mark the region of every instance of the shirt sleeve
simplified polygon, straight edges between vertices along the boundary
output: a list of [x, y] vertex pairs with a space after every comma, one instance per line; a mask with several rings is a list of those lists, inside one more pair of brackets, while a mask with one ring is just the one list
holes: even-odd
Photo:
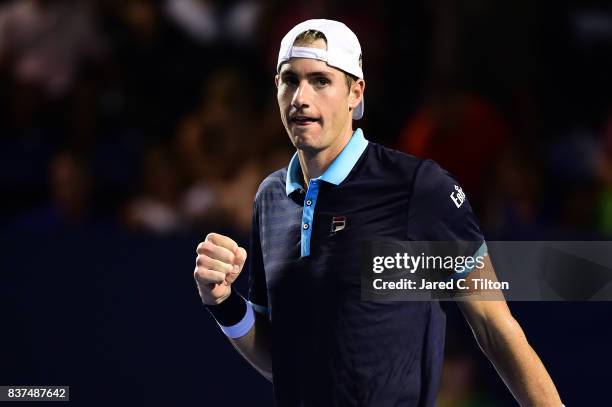
[[253, 216], [248, 257], [249, 273], [249, 289], [248, 300], [251, 304], [255, 312], [262, 313], [268, 313], [268, 302], [267, 289], [260, 238], [259, 218], [257, 200], [254, 205]]
[[453, 254], [464, 256], [472, 256], [481, 255], [486, 252], [486, 245], [477, 218], [472, 209], [465, 191], [454, 177], [432, 160], [424, 160], [417, 171], [413, 185], [413, 191], [409, 211], [409, 222], [410, 228], [408, 235], [410, 240], [460, 242], [461, 252]]

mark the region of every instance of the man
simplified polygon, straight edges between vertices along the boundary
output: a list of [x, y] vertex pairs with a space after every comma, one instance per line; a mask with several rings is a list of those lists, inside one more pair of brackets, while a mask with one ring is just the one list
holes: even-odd
[[[328, 20], [309, 20], [297, 25], [282, 39], [275, 80], [282, 122], [297, 151], [287, 168], [275, 172], [263, 181], [255, 198], [250, 252], [250, 283], [249, 302], [240, 296], [231, 286], [243, 268], [248, 253], [228, 237], [212, 233], [197, 248], [195, 277], [202, 300], [237, 350], [260, 372], [273, 383], [277, 406], [433, 406], [438, 388], [443, 358], [445, 318], [437, 301], [405, 302], [361, 301], [359, 266], [359, 241], [364, 239], [427, 240], [457, 240], [477, 242], [473, 250], [483, 250], [484, 240], [468, 202], [449, 198], [457, 183], [433, 161], [415, 158], [367, 141], [360, 129], [353, 131], [352, 120], [363, 116], [365, 83], [361, 66], [361, 49], [355, 34], [342, 23]], [[558, 407], [562, 404], [552, 381], [503, 301], [467, 300], [459, 303], [480, 345], [521, 405]], [[493, 272], [488, 261], [483, 272]]]

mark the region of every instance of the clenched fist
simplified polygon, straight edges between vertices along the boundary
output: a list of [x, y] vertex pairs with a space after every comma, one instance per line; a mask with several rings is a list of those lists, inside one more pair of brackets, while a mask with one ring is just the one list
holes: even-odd
[[246, 261], [247, 253], [245, 249], [241, 247], [233, 240], [229, 237], [214, 233], [209, 233], [204, 241], [197, 246], [196, 266], [194, 272], [194, 277], [196, 281], [200, 295], [204, 304], [209, 305], [218, 305], [228, 298], [231, 292], [231, 285], [239, 275]]

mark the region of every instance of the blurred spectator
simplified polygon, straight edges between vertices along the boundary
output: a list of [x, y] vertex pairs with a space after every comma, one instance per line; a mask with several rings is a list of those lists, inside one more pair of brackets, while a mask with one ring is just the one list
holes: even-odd
[[61, 213], [65, 215], [66, 219], [75, 223], [81, 222], [88, 216], [91, 192], [92, 192], [91, 177], [82, 159], [69, 153], [59, 153], [53, 160], [51, 164], [51, 172], [52, 194], [57, 207]]
[[35, 132], [44, 137], [46, 142], [55, 148], [68, 146], [73, 150], [83, 150], [91, 145], [96, 128], [95, 93], [96, 85], [94, 76], [98, 69], [95, 65], [107, 61], [108, 45], [98, 27], [94, 4], [90, 1], [75, 2], [64, 0], [25, 0], [9, 2], [0, 9], [0, 70], [8, 96], [1, 104], [2, 123], [14, 138], [26, 138]]
[[176, 137], [176, 145], [183, 173], [189, 183], [203, 181], [211, 183], [226, 180], [234, 174], [236, 170], [250, 154], [252, 146], [258, 142], [250, 136], [255, 119], [253, 107], [244, 79], [238, 71], [230, 68], [216, 70], [205, 83], [199, 104], [194, 111], [183, 118], [178, 127]]
[[86, 1], [75, 2], [63, 0], [21, 0], [9, 3], [0, 10], [0, 63], [20, 82], [27, 85], [33, 85], [41, 89], [44, 94], [54, 97], [66, 94], [72, 86], [83, 63], [89, 60], [99, 59], [104, 50], [104, 43], [95, 26], [90, 2]]
[[169, 18], [200, 43], [206, 44], [214, 42], [232, 43], [241, 45], [255, 42], [255, 31], [261, 8], [260, 1], [248, 0], [228, 2], [224, 1], [190, 0], [166, 0], [165, 8]]
[[258, 141], [249, 136], [249, 135], [257, 120], [254, 109], [252, 95], [245, 77], [237, 69], [229, 67], [222, 67], [210, 75], [205, 85], [200, 104], [195, 113], [200, 126], [200, 139], [203, 144], [202, 146], [207, 156], [206, 164], [209, 172], [214, 178], [225, 179], [235, 173], [236, 166], [240, 166], [252, 151], [251, 147], [256, 145]]
[[105, 6], [105, 25], [113, 46], [113, 79], [106, 94], [115, 107], [114, 114], [122, 125], [143, 132], [146, 136], [162, 140], [173, 127], [179, 111], [190, 102], [182, 80], [192, 81], [194, 77], [181, 71], [181, 65], [186, 65], [186, 58], [181, 58], [182, 49], [175, 32], [171, 30], [163, 19], [157, 3], [150, 0], [126, 0]]
[[584, 128], [577, 128], [569, 132], [567, 136], [561, 137], [557, 140], [549, 145], [548, 149], [549, 155], [549, 161], [553, 177], [558, 180], [562, 179], [565, 184], [582, 184], [591, 182], [595, 179], [596, 173], [596, 160], [598, 151], [601, 147], [595, 135], [590, 131]]
[[400, 150], [419, 157], [433, 159], [457, 178], [467, 192], [473, 206], [479, 207], [482, 201], [482, 194], [488, 175], [500, 156], [507, 147], [510, 130], [504, 119], [491, 104], [477, 94], [443, 90], [434, 94], [427, 104], [415, 113], [406, 123], [400, 135], [398, 146]]
[[[288, 164], [291, 154], [291, 142], [286, 138], [279, 116], [275, 100], [268, 98], [259, 107], [253, 103], [252, 83], [236, 68], [229, 67], [216, 70], [205, 83], [199, 105], [179, 123], [175, 136], [174, 145], [178, 158], [179, 168], [185, 187], [182, 210], [191, 223], [209, 224], [224, 219], [241, 232], [247, 233], [251, 225], [252, 203], [257, 187], [266, 175]], [[273, 90], [273, 83], [271, 78], [268, 85]]]
[[490, 181], [484, 189], [485, 199], [480, 215], [482, 226], [490, 240], [515, 240], [519, 239], [534, 240], [541, 239], [544, 232], [544, 228], [540, 205], [544, 195], [543, 174], [543, 169], [538, 166], [538, 162], [528, 150], [520, 145], [499, 156], [491, 172]]
[[19, 216], [14, 226], [24, 230], [40, 232], [49, 231], [58, 231], [66, 229], [78, 228], [95, 227], [103, 225], [103, 217], [95, 213], [92, 207], [92, 199], [93, 185], [88, 163], [81, 157], [71, 152], [63, 151], [54, 156], [49, 165], [50, 191], [51, 201], [43, 206]]
[[185, 204], [184, 208], [187, 215], [193, 220], [197, 220], [202, 218], [210, 211], [214, 204], [216, 197], [216, 184], [221, 181], [216, 179], [213, 171], [210, 171], [211, 167], [211, 163], [207, 160], [207, 153], [202, 140], [201, 125], [197, 118], [191, 117], [186, 117], [178, 128], [175, 141], [175, 148], [177, 152], [179, 169], [183, 178], [183, 181], [187, 188], [185, 194]]
[[592, 132], [582, 128], [571, 130], [568, 135], [559, 139], [548, 146], [550, 173], [548, 184], [549, 193], [548, 202], [544, 203], [554, 215], [555, 223], [553, 231], [558, 238], [573, 239], [585, 239], [598, 238], [595, 228], [596, 217], [597, 181], [596, 162], [600, 145]]
[[176, 166], [167, 151], [160, 145], [154, 145], [148, 149], [143, 159], [140, 190], [137, 196], [128, 202], [124, 210], [124, 220], [126, 225], [133, 229], [138, 229], [161, 234], [177, 231], [184, 226], [184, 220], [180, 212], [180, 198], [179, 181]]
[[595, 162], [597, 177], [601, 188], [599, 193], [597, 207], [598, 205], [597, 224], [599, 231], [605, 234], [609, 238], [612, 234], [612, 110], [610, 110], [604, 123], [601, 133], [600, 147], [597, 151]]
[[473, 357], [466, 353], [455, 352], [445, 355], [441, 385], [438, 396], [437, 405], [440, 407], [487, 407], [494, 406], [499, 404], [490, 399], [481, 386], [477, 382], [477, 375], [478, 369]]

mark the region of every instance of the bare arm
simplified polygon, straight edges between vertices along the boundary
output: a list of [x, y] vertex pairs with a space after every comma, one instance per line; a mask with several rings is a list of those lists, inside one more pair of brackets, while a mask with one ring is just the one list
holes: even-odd
[[260, 373], [271, 382], [273, 378], [272, 372], [271, 349], [271, 343], [270, 336], [271, 324], [266, 315], [255, 312], [255, 323], [252, 329], [243, 337], [233, 339], [228, 338], [236, 350]]
[[[502, 294], [498, 292], [494, 294], [501, 299], [495, 300], [481, 300], [473, 299], [458, 302], [460, 309], [470, 326], [481, 349], [490, 360], [504, 382], [521, 406], [547, 406], [556, 407], [563, 406], [560, 397], [550, 376], [536, 353], [529, 344], [521, 327], [511, 314]], [[471, 278], [480, 277], [495, 279], [493, 267], [487, 255], [485, 262], [485, 267], [481, 270], [474, 270], [468, 278], [468, 282]]]
[[266, 315], [254, 311], [249, 303], [245, 304], [245, 300], [234, 291], [231, 286], [242, 270], [248, 253], [229, 237], [214, 233], [210, 233], [204, 242], [200, 243], [196, 250], [197, 255], [194, 276], [202, 302], [206, 305], [228, 336], [229, 340], [239, 353], [259, 372], [268, 380], [272, 381], [271, 343], [270, 338], [271, 324]]

